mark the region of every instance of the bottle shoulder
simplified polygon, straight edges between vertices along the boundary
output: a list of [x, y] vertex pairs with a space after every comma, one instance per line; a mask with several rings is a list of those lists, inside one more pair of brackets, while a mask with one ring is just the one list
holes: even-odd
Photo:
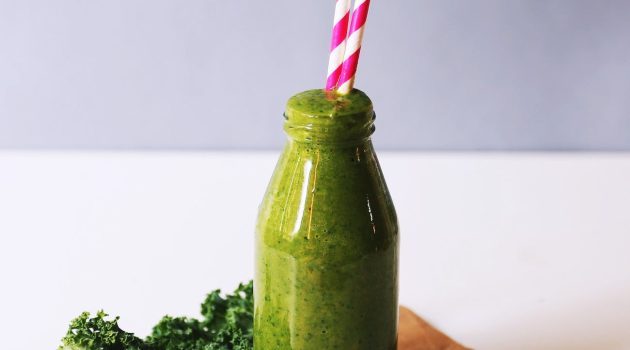
[[385, 250], [388, 245], [397, 242], [398, 228], [395, 210], [371, 144], [363, 144], [355, 147], [335, 148], [308, 147], [303, 145], [289, 145], [283, 153], [277, 166], [260, 209], [257, 231], [258, 238], [270, 245], [287, 246], [305, 245], [312, 248], [318, 244], [335, 249], [344, 249], [355, 250], [359, 252]]

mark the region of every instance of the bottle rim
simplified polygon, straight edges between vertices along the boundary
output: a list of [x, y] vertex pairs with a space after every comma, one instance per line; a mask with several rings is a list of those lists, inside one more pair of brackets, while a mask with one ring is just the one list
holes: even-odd
[[289, 99], [284, 115], [284, 130], [291, 139], [301, 142], [309, 142], [339, 144], [362, 142], [370, 137], [375, 129], [374, 124], [375, 116], [372, 103], [368, 96], [360, 90], [355, 89], [347, 95], [340, 95], [322, 90], [308, 90], [295, 95]]

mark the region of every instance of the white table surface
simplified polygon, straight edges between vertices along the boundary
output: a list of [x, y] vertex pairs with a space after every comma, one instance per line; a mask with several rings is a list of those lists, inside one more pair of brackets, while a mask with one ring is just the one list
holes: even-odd
[[[630, 154], [510, 154], [392, 153], [378, 153], [398, 211], [402, 235], [400, 300], [452, 336], [475, 349], [630, 349]], [[3, 350], [54, 350], [70, 319], [84, 310], [103, 309], [122, 316], [121, 326], [145, 336], [163, 314], [195, 315], [206, 292], [218, 287], [230, 289], [253, 274], [252, 240], [257, 207], [277, 159], [277, 152], [248, 153], [232, 152], [0, 152], [0, 267]]]

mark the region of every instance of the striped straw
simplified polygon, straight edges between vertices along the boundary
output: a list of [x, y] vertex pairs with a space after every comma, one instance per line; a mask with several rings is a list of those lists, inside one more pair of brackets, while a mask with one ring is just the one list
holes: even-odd
[[328, 76], [325, 90], [330, 91], [335, 89], [337, 85], [341, 71], [346, 45], [346, 40], [350, 13], [349, 12], [351, 0], [337, 0], [335, 10], [331, 44], [328, 68]]
[[355, 77], [357, 69], [363, 36], [369, 8], [370, 0], [355, 0], [354, 9], [352, 13], [352, 17], [349, 34], [340, 76], [338, 82], [337, 92], [341, 94], [347, 94], [353, 89]]

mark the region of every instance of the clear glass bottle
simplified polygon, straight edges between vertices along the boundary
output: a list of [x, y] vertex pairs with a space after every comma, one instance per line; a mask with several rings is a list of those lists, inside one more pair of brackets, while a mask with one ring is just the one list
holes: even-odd
[[392, 350], [396, 349], [398, 313], [398, 262], [399, 240], [396, 213], [370, 139], [374, 129], [374, 114], [371, 100], [362, 92], [356, 89], [344, 96], [320, 90], [311, 90], [293, 96], [287, 104], [284, 127], [289, 138], [275, 170], [260, 209], [256, 233], [256, 252], [254, 338], [254, 350]]

